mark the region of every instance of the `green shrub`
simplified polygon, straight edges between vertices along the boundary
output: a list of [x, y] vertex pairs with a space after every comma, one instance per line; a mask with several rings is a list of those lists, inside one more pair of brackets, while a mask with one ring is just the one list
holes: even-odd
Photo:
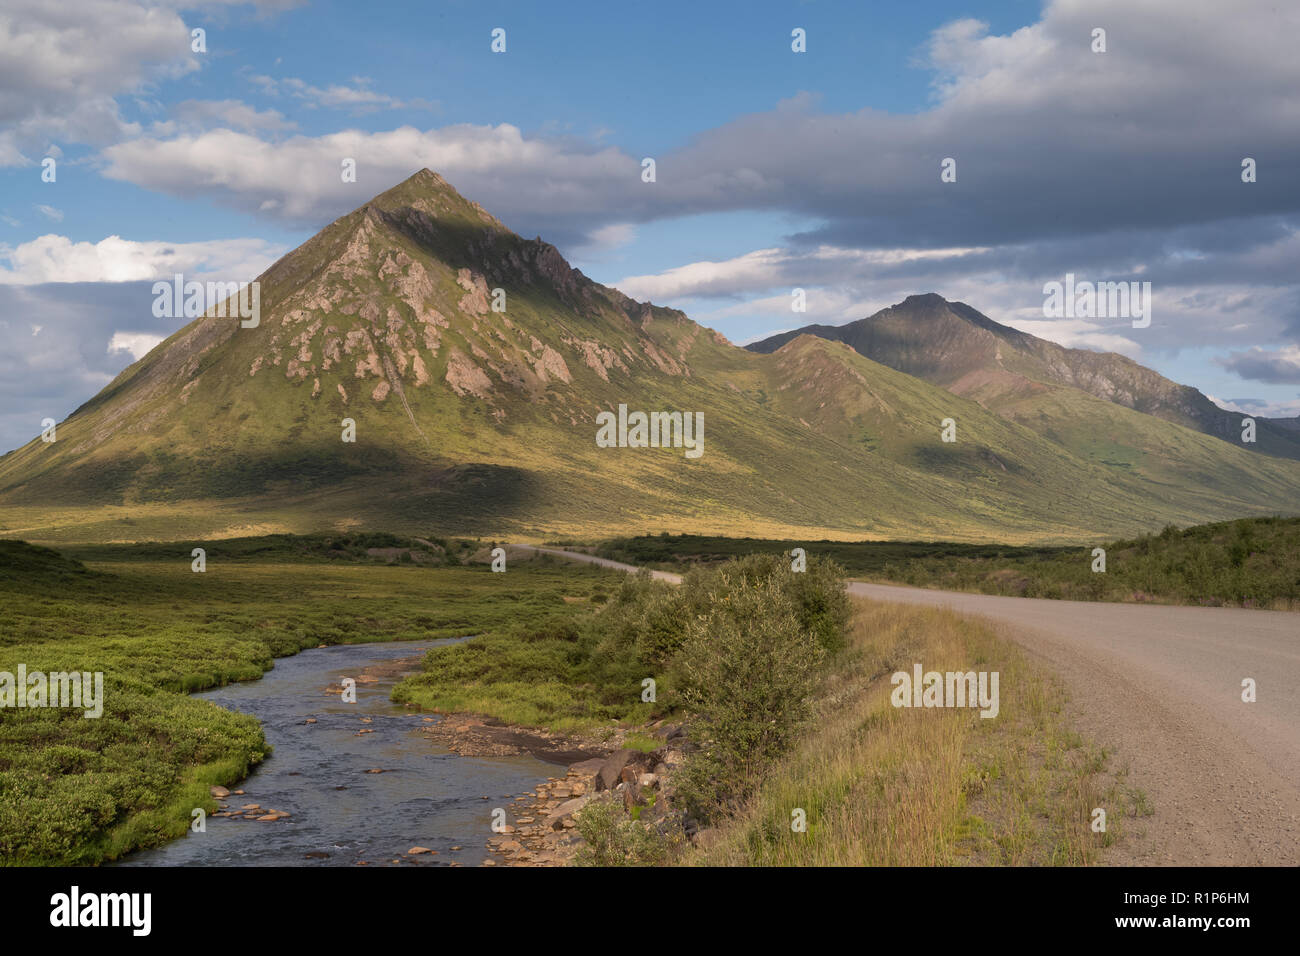
[[787, 750], [809, 712], [809, 701], [825, 651], [813, 630], [800, 621], [801, 606], [794, 601], [788, 569], [769, 567], [767, 575], [758, 575], [759, 562], [746, 560], [717, 570], [711, 583], [709, 610], [686, 623], [686, 636], [676, 666], [683, 704], [693, 715], [690, 734], [700, 747], [683, 768], [677, 790], [688, 812], [702, 820], [710, 820], [747, 796], [764, 768]]
[[662, 833], [650, 825], [628, 817], [617, 803], [607, 795], [589, 802], [576, 817], [577, 829], [585, 841], [576, 854], [573, 863], [578, 866], [657, 866], [666, 864], [684, 843], [684, 836], [674, 828]]
[[845, 587], [846, 571], [834, 560], [809, 558], [806, 572], [790, 574], [790, 585], [801, 624], [812, 633], [821, 647], [830, 653], [844, 648], [846, 631], [851, 612], [850, 602]]

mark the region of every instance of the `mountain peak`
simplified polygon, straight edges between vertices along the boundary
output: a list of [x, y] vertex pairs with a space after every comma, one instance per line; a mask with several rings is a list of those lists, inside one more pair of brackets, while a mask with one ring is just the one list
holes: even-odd
[[923, 305], [946, 305], [950, 304], [944, 297], [934, 292], [913, 294], [906, 297], [904, 301], [891, 308], [901, 308], [910, 305], [918, 306]]
[[292, 447], [310, 425], [314, 443], [326, 441], [325, 422], [369, 420], [379, 430], [410, 433], [415, 443], [404, 452], [434, 455], [429, 436], [457, 421], [515, 427], [525, 422], [575, 428], [611, 395], [691, 376], [695, 359], [729, 347], [678, 312], [638, 302], [581, 274], [550, 243], [517, 235], [427, 167], [357, 207], [279, 260], [261, 275], [259, 323], [240, 328], [214, 312], [198, 318], [121, 374], [114, 387], [82, 406], [64, 425], [68, 461], [88, 453], [127, 459], [127, 449], [175, 444], [200, 427], [197, 408], [222, 408], [241, 422], [256, 418], [258, 427], [217, 426], [226, 454], [263, 454], [267, 448]]
[[409, 222], [421, 219], [445, 224], [481, 228], [486, 227], [496, 232], [512, 234], [508, 228], [479, 204], [464, 197], [442, 176], [426, 167], [365, 203], [356, 210], [378, 209], [392, 217]]

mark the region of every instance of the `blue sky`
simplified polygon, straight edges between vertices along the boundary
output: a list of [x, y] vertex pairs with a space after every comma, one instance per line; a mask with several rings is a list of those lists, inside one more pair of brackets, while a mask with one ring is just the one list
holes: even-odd
[[[1290, 49], [1300, 24], [1295, 11], [1261, 0], [1225, 6], [1208, 0], [1015, 2], [669, 3], [242, 3], [127, 0], [7, 1], [0, 20], [0, 212], [0, 452], [30, 439], [45, 416], [61, 419], [168, 332], [133, 289], [174, 271], [246, 280], [334, 218], [427, 165], [522, 234], [546, 237], [589, 275], [638, 297], [678, 307], [737, 341], [811, 322], [850, 322], [916, 292], [934, 291], [1063, 345], [1118, 350], [1235, 408], [1300, 415], [1300, 161], [1300, 70]], [[1151, 280], [1155, 310], [1151, 329], [1135, 330], [1127, 320], [1052, 320], [1042, 316], [1042, 284], [1070, 272], [1095, 281]], [[339, 157], [356, 156], [358, 183], [338, 183]], [[1245, 155], [1258, 159], [1258, 183], [1242, 184], [1238, 166]], [[808, 313], [790, 313], [790, 289], [808, 289]], [[957, 183], [940, 183], [939, 161], [957, 157]], [[640, 182], [640, 160], [657, 161], [657, 183]], [[40, 162], [55, 157], [58, 180], [42, 183]], [[490, 51], [493, 28], [506, 29], [506, 53]], [[793, 28], [807, 31], [807, 53], [791, 51]], [[190, 51], [192, 29], [206, 30], [206, 53]], [[1094, 27], [1107, 30], [1107, 52], [1090, 49]]]

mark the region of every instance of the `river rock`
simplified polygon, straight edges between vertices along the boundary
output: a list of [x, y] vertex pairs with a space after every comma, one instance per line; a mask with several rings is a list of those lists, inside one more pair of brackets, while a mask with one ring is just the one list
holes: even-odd
[[635, 752], [629, 749], [621, 749], [610, 756], [596, 774], [595, 791], [610, 790], [618, 783], [621, 773]]
[[569, 767], [569, 774], [587, 775], [594, 774], [599, 772], [606, 762], [606, 758], [597, 757], [582, 761], [574, 764]]
[[415, 855], [426, 854], [431, 852], [430, 848], [421, 846], [414, 846], [407, 850], [408, 855]]
[[556, 807], [544, 820], [544, 827], [548, 829], [560, 829], [564, 827], [564, 820], [569, 819], [586, 805], [588, 798], [584, 796], [569, 800]]
[[227, 797], [230, 795], [230, 791], [226, 788], [221, 786], [210, 786], [210, 792], [211, 796], [219, 799]]

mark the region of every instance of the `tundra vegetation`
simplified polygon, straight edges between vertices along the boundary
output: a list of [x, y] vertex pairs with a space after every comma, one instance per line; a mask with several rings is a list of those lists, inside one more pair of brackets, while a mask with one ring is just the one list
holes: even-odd
[[[720, 837], [696, 847], [607, 803], [592, 803], [579, 817], [584, 862], [603, 864], [695, 862], [1086, 862], [1125, 825], [1116, 813], [1109, 834], [1087, 834], [1085, 806], [1121, 806], [1127, 798], [1103, 779], [1105, 756], [1089, 750], [1065, 725], [1059, 692], [988, 631], [940, 613], [849, 600], [842, 566], [810, 549], [806, 572], [794, 573], [787, 555], [762, 553], [688, 569], [680, 586], [544, 557], [511, 563], [507, 574], [492, 574], [483, 562], [494, 542], [358, 534], [240, 539], [208, 543], [206, 573], [191, 571], [191, 542], [87, 547], [66, 555], [14, 541], [0, 541], [0, 668], [97, 669], [106, 676], [106, 711], [98, 721], [51, 709], [0, 712], [0, 860], [8, 864], [98, 863], [181, 835], [194, 807], [216, 808], [207, 788], [237, 783], [269, 751], [256, 720], [187, 696], [188, 692], [259, 677], [279, 657], [319, 644], [478, 636], [427, 651], [422, 670], [397, 684], [393, 699], [429, 710], [469, 711], [559, 731], [597, 732], [619, 722], [632, 730], [629, 746], [658, 747], [645, 725], [668, 717], [688, 727], [687, 757], [665, 795], [677, 816]], [[1002, 714], [990, 722], [967, 710], [898, 713], [888, 706], [888, 672], [919, 659], [934, 667], [997, 669], [1003, 673]], [[806, 812], [806, 833], [789, 828], [793, 809]], [[655, 680], [654, 700], [642, 699], [645, 678]]]
[[1006, 595], [1071, 600], [1090, 600], [1300, 610], [1300, 517], [1262, 517], [1181, 528], [1169, 525], [1159, 532], [1104, 544], [1106, 571], [1093, 572], [1092, 547], [1086, 546], [1035, 557], [1014, 549], [1006, 555], [969, 558], [937, 555], [892, 562], [882, 568], [879, 577], [904, 584]]
[[489, 633], [528, 620], [538, 625], [584, 613], [585, 596], [616, 573], [537, 561], [497, 576], [482, 567], [447, 562], [482, 549], [476, 542], [413, 541], [384, 534], [255, 539], [208, 543], [206, 573], [191, 571], [191, 543], [97, 546], [74, 558], [17, 541], [0, 541], [0, 671], [16, 672], [19, 662], [32, 669], [103, 671], [106, 707], [100, 719], [85, 719], [80, 712], [46, 708], [0, 711], [0, 862], [8, 864], [94, 864], [177, 837], [187, 829], [192, 808], [218, 809], [208, 787], [235, 783], [269, 752], [256, 719], [222, 709], [187, 693], [260, 677], [276, 658], [322, 644], [429, 639]]
[[[1024, 597], [1268, 608], [1279, 610], [1300, 610], [1300, 517], [1275, 516], [1243, 519], [1180, 528], [1170, 525], [1158, 532], [1116, 541], [1090, 541], [1067, 547], [942, 542], [765, 540], [687, 535], [647, 535], [605, 540], [592, 549], [601, 556], [667, 571], [714, 564], [738, 554], [761, 551], [786, 552], [795, 547], [834, 557], [855, 579]], [[1092, 572], [1094, 546], [1106, 550], [1106, 572]]]
[[[679, 587], [638, 574], [622, 580], [595, 613], [543, 629], [524, 627], [428, 652], [425, 673], [407, 679], [399, 693], [432, 709], [484, 708], [499, 718], [562, 730], [589, 730], [608, 722], [685, 721], [690, 739], [686, 759], [663, 794], [676, 813], [653, 826], [607, 798], [591, 800], [576, 821], [585, 843], [574, 862], [587, 865], [734, 864], [1085, 864], [1123, 833], [1143, 798], [1107, 767], [1109, 760], [1070, 729], [1062, 690], [987, 627], [938, 611], [851, 600], [843, 593], [844, 568], [810, 550], [807, 573], [792, 573], [788, 558], [772, 552], [688, 568]], [[1002, 675], [1002, 710], [995, 721], [966, 708], [900, 712], [889, 704], [889, 674], [920, 660], [940, 670], [998, 670]], [[708, 828], [716, 837], [693, 847], [682, 838], [682, 815], [691, 828]], [[1109, 807], [1108, 831], [1090, 832], [1091, 811]], [[644, 678], [657, 681], [653, 703], [640, 697]], [[791, 828], [795, 810], [803, 812], [807, 830]]]

